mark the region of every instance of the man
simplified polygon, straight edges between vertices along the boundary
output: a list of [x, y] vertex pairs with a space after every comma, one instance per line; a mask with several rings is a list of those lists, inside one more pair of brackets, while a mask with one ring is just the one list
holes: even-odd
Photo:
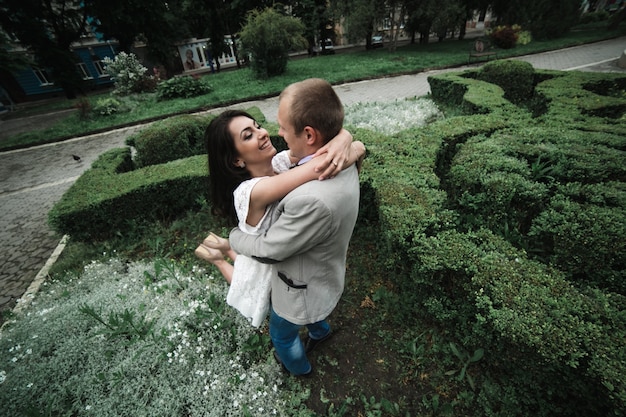
[[[230, 246], [236, 251], [266, 263], [276, 263], [278, 274], [271, 279], [270, 334], [278, 360], [292, 375], [308, 375], [313, 370], [306, 354], [332, 334], [326, 319], [338, 303], [344, 288], [347, 249], [357, 218], [359, 202], [359, 185], [357, 169], [353, 166], [341, 172], [333, 180], [308, 182], [288, 194], [278, 205], [273, 215], [273, 222], [266, 234], [254, 236], [235, 229], [230, 234]], [[289, 86], [281, 93], [278, 112], [279, 133], [285, 140], [293, 157], [303, 163], [342, 129], [344, 113], [341, 102], [329, 83], [320, 79], [309, 79]], [[308, 327], [308, 336], [304, 344], [299, 337], [299, 329], [303, 326]]]

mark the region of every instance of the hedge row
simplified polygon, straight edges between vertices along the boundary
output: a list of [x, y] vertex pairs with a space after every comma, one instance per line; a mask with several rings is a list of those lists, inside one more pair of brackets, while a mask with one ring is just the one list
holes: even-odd
[[362, 179], [374, 189], [382, 228], [388, 240], [382, 248], [388, 251], [390, 275], [401, 301], [396, 303], [396, 317], [406, 323], [415, 314], [436, 322], [453, 334], [468, 351], [485, 348], [485, 358], [501, 372], [483, 376], [477, 398], [483, 415], [626, 415], [626, 320], [625, 309], [626, 211], [625, 167], [624, 78], [619, 76], [575, 73], [542, 72], [534, 77], [537, 85], [529, 103], [514, 104], [504, 98], [506, 88], [477, 80], [484, 76], [467, 72], [429, 77], [433, 98], [477, 115], [458, 117], [391, 138], [367, 137], [369, 154]]
[[[500, 77], [500, 87], [485, 81], [486, 75], [467, 72], [429, 77], [433, 98], [468, 113], [390, 137], [366, 131], [353, 132], [369, 149], [362, 176], [362, 221], [377, 221], [382, 231], [376, 246], [386, 259], [390, 280], [398, 301], [390, 306], [399, 324], [408, 326], [417, 315], [437, 324], [466, 351], [485, 350], [483, 373], [476, 375], [475, 415], [548, 416], [626, 415], [626, 302], [624, 282], [626, 251], [626, 191], [624, 173], [626, 126], [624, 119], [623, 76], [546, 72], [528, 74], [525, 68], [522, 73], [533, 78], [534, 91], [526, 102], [513, 103], [504, 97], [515, 77]], [[60, 231], [85, 239], [122, 228], [127, 219], [168, 217], [192, 207], [205, 189], [206, 166], [202, 155], [131, 171], [130, 151], [117, 151], [104, 155], [67, 193], [51, 214], [51, 223]]]
[[[115, 235], [130, 235], [135, 225], [152, 223], [156, 221], [173, 219], [191, 210], [199, 208], [208, 196], [208, 172], [204, 134], [206, 127], [214, 116], [196, 116], [184, 115], [170, 118], [153, 124], [125, 140], [128, 147], [111, 150], [100, 156], [64, 195], [49, 213], [49, 223], [53, 229], [76, 240], [103, 240]], [[247, 111], [260, 122], [264, 122], [265, 118], [258, 108], [252, 108]], [[277, 146], [284, 146], [284, 142], [278, 139]]]
[[132, 231], [133, 226], [143, 223], [151, 223], [157, 220], [173, 219], [190, 210], [200, 208], [202, 199], [207, 196], [207, 163], [206, 156], [196, 156], [134, 170], [128, 170], [132, 165], [130, 148], [120, 148], [105, 152], [70, 188], [49, 213], [49, 224], [60, 233], [70, 235], [73, 240], [103, 240], [118, 234], [125, 235]]

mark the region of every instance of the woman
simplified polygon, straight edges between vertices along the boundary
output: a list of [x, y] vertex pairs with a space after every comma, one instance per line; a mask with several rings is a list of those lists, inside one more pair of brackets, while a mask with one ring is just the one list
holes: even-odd
[[[231, 110], [221, 114], [213, 120], [207, 129], [205, 137], [208, 149], [211, 194], [214, 213], [232, 219], [237, 218], [239, 227], [243, 232], [255, 234], [262, 233], [269, 227], [271, 209], [276, 202], [303, 183], [313, 180], [327, 178], [350, 166], [364, 156], [365, 148], [361, 142], [352, 142], [351, 134], [344, 129], [328, 144], [315, 154], [316, 158], [310, 163], [294, 167], [298, 161], [294, 160], [288, 150], [277, 154], [268, 134], [250, 115], [243, 111]], [[228, 304], [238, 309], [256, 327], [260, 326], [267, 314], [269, 306], [269, 279], [275, 271], [272, 266], [235, 253], [231, 250], [228, 241], [211, 233], [195, 251], [197, 256], [215, 264], [230, 284], [227, 300]], [[234, 266], [225, 260], [224, 254], [234, 260]]]

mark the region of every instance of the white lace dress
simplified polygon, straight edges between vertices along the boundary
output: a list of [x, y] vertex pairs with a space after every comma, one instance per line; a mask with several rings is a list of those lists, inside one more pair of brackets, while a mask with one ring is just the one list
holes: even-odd
[[[259, 327], [263, 322], [269, 312], [270, 298], [270, 283], [272, 274], [276, 274], [275, 265], [264, 264], [244, 255], [238, 254], [234, 263], [233, 275], [227, 296], [227, 303], [236, 309], [249, 320], [252, 326]], [[234, 192], [234, 200], [237, 216], [239, 221], [238, 226], [243, 232], [256, 235], [264, 233], [269, 227], [271, 222], [271, 214], [277, 203], [271, 205], [267, 207], [263, 217], [256, 226], [251, 226], [245, 222], [248, 214], [251, 191], [258, 181], [267, 177], [261, 177], [248, 180], [240, 184]], [[279, 153], [274, 158], [273, 164], [276, 172], [281, 172], [289, 167], [288, 157]], [[288, 162], [284, 161], [285, 156]]]

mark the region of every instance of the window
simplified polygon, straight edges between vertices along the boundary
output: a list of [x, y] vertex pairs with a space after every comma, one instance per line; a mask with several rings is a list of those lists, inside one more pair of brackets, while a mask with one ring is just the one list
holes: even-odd
[[99, 77], [104, 77], [108, 76], [108, 75], [105, 70], [105, 66], [104, 65], [100, 59], [94, 59], [93, 62], [95, 68], [97, 72]]
[[81, 76], [83, 80], [91, 79], [94, 78], [90, 75], [86, 65], [84, 62], [81, 62], [76, 64], [78, 71]]
[[33, 71], [35, 75], [40, 83], [41, 86], [53, 85], [53, 83], [50, 78], [45, 69], [33, 69]]

